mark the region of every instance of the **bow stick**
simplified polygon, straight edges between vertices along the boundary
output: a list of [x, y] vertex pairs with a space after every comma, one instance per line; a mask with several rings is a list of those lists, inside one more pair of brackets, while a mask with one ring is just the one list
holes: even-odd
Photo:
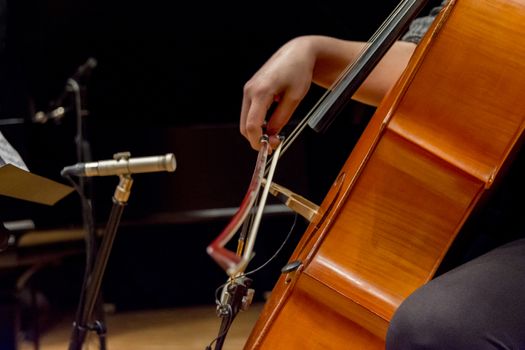
[[[231, 277], [239, 274], [243, 272], [253, 256], [253, 249], [257, 233], [268, 194], [270, 190], [270, 186], [280, 154], [283, 142], [281, 142], [274, 152], [267, 169], [266, 166], [269, 150], [269, 136], [263, 135], [261, 139], [261, 145], [257, 159], [255, 169], [247, 192], [243, 199], [239, 208], [229, 223], [212, 243], [207, 248], [207, 252], [226, 272]], [[238, 244], [237, 252], [235, 253], [224, 247], [231, 240], [242, 224], [247, 222], [245, 221], [254, 207], [264, 181], [264, 186], [256, 211], [247, 235], [242, 234]], [[265, 172], [267, 175], [266, 179], [264, 179]]]

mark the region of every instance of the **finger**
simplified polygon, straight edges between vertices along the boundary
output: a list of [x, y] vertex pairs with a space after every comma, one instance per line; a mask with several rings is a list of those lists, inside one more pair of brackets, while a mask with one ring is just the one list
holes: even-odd
[[253, 148], [257, 150], [260, 148], [260, 139], [262, 135], [263, 130], [262, 128], [265, 122], [266, 113], [268, 109], [272, 99], [270, 97], [269, 103], [267, 98], [264, 99], [252, 100], [247, 112], [245, 123], [245, 128], [246, 134], [245, 136], [248, 140]]
[[[270, 138], [269, 139], [270, 149], [273, 150], [278, 147], [278, 146], [282, 140], [281, 139], [279, 135], [272, 135], [268, 137]], [[270, 153], [271, 155], [271, 152]]]
[[287, 95], [283, 95], [280, 101], [273, 112], [267, 124], [267, 132], [270, 136], [277, 135], [281, 130], [288, 122], [293, 113], [296, 109], [300, 102], [301, 102], [302, 98], [294, 98]]
[[247, 117], [251, 103], [251, 99], [245, 96], [242, 101], [240, 119], [240, 123], [239, 128], [240, 126], [240, 132], [243, 136], [247, 138], [246, 123]]

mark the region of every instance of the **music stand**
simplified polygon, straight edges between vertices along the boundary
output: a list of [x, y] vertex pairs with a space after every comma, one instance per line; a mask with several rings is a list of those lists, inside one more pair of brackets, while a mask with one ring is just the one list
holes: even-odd
[[0, 195], [51, 206], [66, 196], [73, 191], [72, 187], [56, 182], [32, 173], [19, 168], [11, 164], [6, 164], [0, 167]]
[[[37, 175], [10, 164], [5, 164], [0, 167], [0, 196], [4, 196], [22, 200], [51, 206], [72, 192], [73, 188]], [[4, 324], [2, 334], [4, 338], [2, 341], [2, 346], [17, 349], [16, 342], [17, 343], [15, 314], [8, 313], [1, 316], [3, 320], [13, 324]], [[0, 246], [0, 250], [8, 248], [9, 243], [10, 231], [4, 229], [0, 231], [0, 242], [4, 246]], [[14, 310], [12, 305], [9, 310]], [[4, 227], [2, 223], [1, 227]]]

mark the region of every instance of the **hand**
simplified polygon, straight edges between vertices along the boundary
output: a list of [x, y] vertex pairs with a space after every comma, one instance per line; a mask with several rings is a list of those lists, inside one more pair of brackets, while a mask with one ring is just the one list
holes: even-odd
[[[283, 46], [266, 62], [244, 86], [240, 123], [241, 134], [247, 138], [253, 148], [258, 150], [264, 126], [270, 138], [270, 147], [275, 148], [279, 142], [278, 134], [287, 123], [295, 110], [310, 88], [315, 62], [315, 56], [309, 44], [308, 37], [299, 37], [290, 41]], [[275, 102], [275, 109], [266, 121], [266, 114]]]
[[[365, 46], [364, 42], [348, 41], [322, 36], [304, 36], [293, 39], [280, 48], [256, 73], [245, 85], [240, 120], [240, 132], [247, 138], [254, 149], [258, 150], [264, 125], [270, 138], [270, 147], [275, 148], [279, 142], [278, 134], [287, 123], [293, 113], [308, 91], [312, 82], [324, 88], [330, 88], [345, 69], [352, 62], [360, 55]], [[377, 106], [399, 77], [405, 68], [416, 46], [414, 43], [397, 41], [382, 59], [356, 92], [352, 98], [356, 100], [373, 106]], [[265, 119], [268, 111], [275, 102], [276, 106], [268, 120]]]

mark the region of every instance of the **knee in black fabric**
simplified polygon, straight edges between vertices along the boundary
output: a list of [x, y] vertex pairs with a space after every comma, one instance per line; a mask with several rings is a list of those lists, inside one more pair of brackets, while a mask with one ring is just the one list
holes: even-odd
[[438, 281], [434, 280], [417, 290], [402, 303], [394, 315], [387, 334], [387, 350], [400, 349], [406, 350], [427, 349], [463, 349], [464, 345], [480, 337], [479, 333], [481, 329], [476, 320], [482, 321], [482, 318], [477, 319], [473, 312], [476, 303], [475, 298], [469, 301], [463, 288], [456, 285], [451, 287], [446, 281]]
[[506, 245], [467, 263], [436, 278], [417, 290], [402, 303], [394, 315], [387, 334], [387, 350], [445, 349], [449, 350], [458, 349], [502, 349], [525, 348], [525, 334], [523, 330], [525, 326], [525, 289], [525, 240]]
[[391, 350], [428, 349], [432, 349], [439, 345], [439, 339], [442, 339], [441, 329], [444, 328], [439, 324], [445, 321], [446, 316], [435, 315], [429, 306], [435, 302], [429, 300], [426, 295], [426, 291], [419, 290], [402, 303], [394, 315], [392, 319], [388, 330], [386, 342], [386, 349]]

